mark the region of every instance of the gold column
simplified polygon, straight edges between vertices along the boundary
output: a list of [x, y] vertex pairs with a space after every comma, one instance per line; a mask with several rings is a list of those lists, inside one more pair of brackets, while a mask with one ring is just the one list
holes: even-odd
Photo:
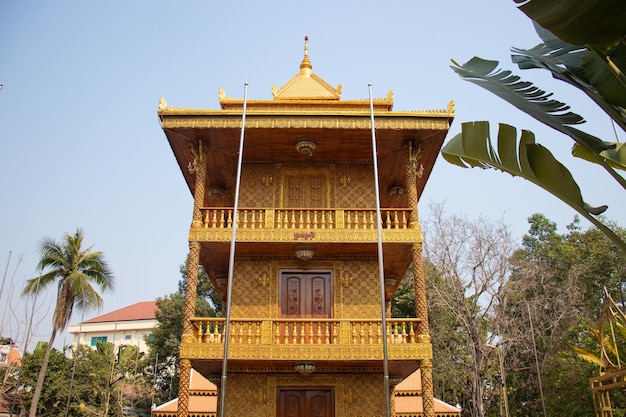
[[204, 142], [200, 141], [197, 149], [193, 148], [190, 150], [194, 156], [194, 162], [193, 167], [190, 167], [191, 172], [196, 174], [196, 181], [194, 193], [194, 206], [192, 222], [192, 227], [202, 227], [202, 216], [201, 209], [204, 205], [204, 196], [206, 185], [206, 180], [207, 162], [204, 154], [203, 143]]
[[178, 400], [177, 415], [179, 417], [187, 417], [189, 412], [189, 402], [190, 384], [191, 364], [190, 360], [186, 359], [180, 359], [180, 375]]
[[183, 330], [182, 341], [183, 343], [193, 336], [193, 330], [191, 320], [195, 315], [195, 309], [197, 294], [197, 283], [199, 271], [199, 257], [201, 244], [198, 242], [190, 242], [190, 251], [188, 259], [187, 274], [187, 281], [185, 291], [185, 302], [183, 322]]
[[[414, 272], [414, 288], [416, 300], [416, 314], [417, 318], [422, 320], [418, 323], [418, 341], [427, 343], [430, 342], [425, 280], [422, 253], [422, 241], [413, 243], [411, 250], [412, 254], [412, 261]], [[406, 186], [409, 205], [411, 211], [410, 228], [416, 229], [420, 229], [418, 210], [418, 202], [416, 182], [417, 176], [417, 172], [416, 168], [421, 148], [415, 150], [412, 142], [408, 143], [405, 162], [406, 178]]]
[[[189, 243], [190, 250], [188, 259], [187, 272], [187, 281], [185, 291], [185, 301], [183, 321], [183, 331], [181, 344], [190, 341], [193, 337], [193, 330], [191, 320], [195, 315], [195, 309], [197, 294], [197, 285], [199, 270], [199, 258], [201, 246], [200, 242], [195, 241]], [[193, 166], [190, 167], [191, 172], [196, 174], [196, 181], [194, 195], [194, 207], [192, 221], [192, 228], [202, 226], [202, 216], [201, 209], [204, 204], [204, 197], [206, 177], [206, 160], [203, 149], [202, 142], [200, 142], [197, 149], [191, 150], [195, 158]], [[184, 358], [180, 358], [180, 383], [179, 387], [177, 416], [182, 417], [188, 417], [191, 368], [191, 363], [189, 359]]]
[[423, 417], [435, 417], [434, 408], [434, 402], [433, 397], [434, 397], [432, 377], [432, 360], [428, 359], [420, 360], [420, 366], [422, 385], [423, 413]]
[[[426, 292], [425, 276], [424, 272], [422, 248], [422, 241], [413, 243], [411, 250], [414, 275], [414, 288], [416, 300], [416, 317], [421, 320], [418, 324], [418, 334], [417, 338], [420, 343], [430, 343], [430, 338]], [[416, 185], [417, 175], [417, 162], [420, 157], [421, 147], [417, 147], [411, 142], [408, 143], [405, 163], [407, 184], [406, 184], [409, 206], [412, 209], [409, 227], [415, 229], [420, 229], [419, 219], [417, 189]], [[423, 411], [423, 417], [434, 417], [433, 383], [432, 380], [432, 359], [428, 359], [420, 361], [422, 389]]]

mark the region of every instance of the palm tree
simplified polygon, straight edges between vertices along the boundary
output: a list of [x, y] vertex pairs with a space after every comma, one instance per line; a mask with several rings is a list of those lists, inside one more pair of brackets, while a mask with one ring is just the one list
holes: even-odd
[[82, 310], [101, 307], [102, 299], [93, 284], [103, 290], [112, 289], [114, 284], [114, 277], [101, 252], [82, 247], [84, 235], [82, 229], [77, 229], [76, 233], [72, 235], [66, 232], [62, 241], [57, 241], [51, 238], [44, 238], [41, 242], [40, 250], [41, 258], [38, 264], [40, 275], [27, 281], [26, 285], [23, 291], [23, 295], [36, 295], [48, 288], [51, 284], [56, 282], [57, 288], [57, 299], [53, 315], [53, 326], [51, 336], [45, 352], [30, 408], [29, 417], [35, 417], [39, 400], [41, 393], [52, 346], [57, 332], [64, 330], [69, 323], [74, 307]]

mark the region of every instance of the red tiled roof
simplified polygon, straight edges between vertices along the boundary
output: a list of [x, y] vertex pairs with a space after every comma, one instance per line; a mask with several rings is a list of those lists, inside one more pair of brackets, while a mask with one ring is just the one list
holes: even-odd
[[91, 319], [83, 322], [84, 323], [93, 323], [112, 322], [123, 321], [146, 320], [150, 320], [155, 319], [155, 312], [158, 308], [155, 301], [148, 301], [146, 302], [141, 302], [114, 311]]

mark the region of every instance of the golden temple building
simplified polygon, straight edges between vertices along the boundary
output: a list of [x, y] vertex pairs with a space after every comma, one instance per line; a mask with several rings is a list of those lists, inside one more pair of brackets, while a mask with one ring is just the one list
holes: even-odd
[[[162, 127], [195, 201], [188, 238], [190, 247], [182, 341], [180, 348], [180, 387], [176, 410], [179, 416], [197, 415], [302, 417], [411, 415], [436, 416], [432, 379], [432, 356], [422, 260], [422, 235], [418, 214], [418, 203], [455, 113], [451, 102], [447, 109], [422, 111], [393, 111], [393, 93], [376, 99], [341, 100], [341, 85], [333, 87], [313, 72], [306, 41], [299, 72], [279, 88], [272, 86], [272, 100], [252, 100], [228, 97], [219, 89], [220, 110], [172, 108], [161, 98], [158, 111]], [[198, 266], [202, 265], [227, 306], [223, 318], [194, 317]], [[415, 319], [391, 318], [390, 299], [409, 268], [413, 269], [417, 310]], [[420, 370], [420, 412], [396, 414], [393, 387]], [[216, 386], [218, 394], [214, 410], [190, 410], [192, 368]], [[446, 408], [446, 416], [458, 415]]]

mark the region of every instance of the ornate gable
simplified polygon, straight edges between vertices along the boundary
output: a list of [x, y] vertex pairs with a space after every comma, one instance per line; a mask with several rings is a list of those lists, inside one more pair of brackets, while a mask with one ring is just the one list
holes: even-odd
[[312, 72], [312, 65], [308, 56], [308, 36], [305, 37], [304, 56], [300, 66], [300, 71], [279, 89], [272, 85], [272, 93], [275, 100], [292, 100], [296, 99], [300, 100], [304, 99], [309, 100], [321, 99], [328, 100], [339, 100], [341, 92], [341, 84], [336, 89], [321, 78]]

